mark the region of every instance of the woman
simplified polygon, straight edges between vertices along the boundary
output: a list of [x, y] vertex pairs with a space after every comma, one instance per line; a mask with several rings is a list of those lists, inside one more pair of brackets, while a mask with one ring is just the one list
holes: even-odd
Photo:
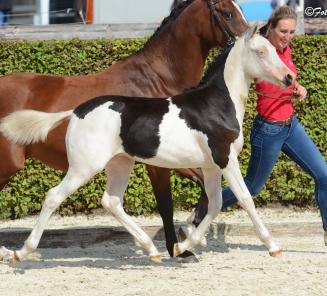
[[[258, 114], [255, 119], [252, 127], [250, 140], [251, 142], [251, 156], [245, 180], [251, 195], [257, 194], [261, 191], [273, 168], [281, 151], [283, 152], [314, 178], [315, 182], [315, 197], [321, 213], [323, 224], [325, 245], [327, 245], [327, 167], [326, 162], [318, 149], [306, 132], [294, 114], [294, 109], [290, 98], [292, 96], [300, 100], [304, 99], [307, 94], [306, 89], [297, 82], [290, 88], [285, 89], [281, 89], [266, 82], [258, 79], [256, 82], [256, 90], [258, 98], [257, 105], [257, 110]], [[289, 44], [294, 36], [297, 19], [296, 13], [290, 8], [286, 6], [282, 6], [273, 12], [268, 22], [266, 35], [269, 41], [274, 45], [279, 56], [290, 69], [296, 73], [296, 69], [291, 58], [291, 51]], [[223, 191], [223, 209], [233, 204], [237, 201], [231, 190], [228, 188]]]
[[12, 0], [0, 0], [0, 26], [3, 25], [7, 24], [8, 20], [8, 14], [12, 9]]

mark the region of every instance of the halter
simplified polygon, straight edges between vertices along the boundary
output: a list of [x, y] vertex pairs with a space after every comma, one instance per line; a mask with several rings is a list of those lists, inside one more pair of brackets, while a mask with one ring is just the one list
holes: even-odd
[[228, 46], [232, 45], [235, 41], [236, 40], [234, 35], [231, 32], [228, 26], [226, 26], [220, 15], [217, 12], [215, 8], [215, 4], [216, 4], [222, 1], [223, 0], [207, 0], [207, 3], [211, 14], [211, 18], [212, 34], [214, 39], [216, 39], [215, 30], [214, 31], [214, 26], [217, 25], [225, 36], [227, 40], [227, 46]]

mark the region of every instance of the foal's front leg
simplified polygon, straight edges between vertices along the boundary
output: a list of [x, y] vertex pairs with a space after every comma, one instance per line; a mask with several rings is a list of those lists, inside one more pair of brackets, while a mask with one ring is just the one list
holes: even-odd
[[160, 255], [149, 236], [143, 231], [123, 209], [123, 196], [128, 184], [130, 174], [134, 166], [134, 160], [123, 156], [115, 156], [109, 163], [106, 168], [107, 180], [106, 188], [101, 201], [103, 207], [111, 213], [128, 231], [149, 254], [150, 260], [154, 262], [161, 262]]
[[190, 249], [199, 244], [202, 238], [213, 220], [219, 213], [222, 207], [222, 202], [221, 179], [221, 174], [218, 168], [212, 168], [210, 169], [203, 169], [204, 181], [204, 186], [206, 193], [208, 197], [208, 211], [205, 217], [194, 231], [181, 243], [175, 244], [174, 249], [174, 256], [178, 255], [186, 250]]
[[281, 250], [279, 246], [275, 243], [271, 236], [269, 232], [258, 215], [253, 200], [249, 191], [245, 183], [240, 170], [239, 165], [237, 158], [230, 157], [228, 165], [223, 171], [223, 176], [227, 181], [231, 189], [238, 200], [240, 205], [244, 208], [250, 217], [254, 225], [254, 227], [260, 239], [263, 243], [268, 249], [271, 256], [275, 257], [281, 255]]

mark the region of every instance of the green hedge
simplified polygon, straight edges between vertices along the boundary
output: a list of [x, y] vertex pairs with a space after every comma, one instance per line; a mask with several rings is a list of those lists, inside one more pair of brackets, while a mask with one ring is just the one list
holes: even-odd
[[[4, 75], [15, 72], [32, 72], [49, 73], [63, 75], [78, 75], [97, 72], [108, 67], [117, 60], [128, 56], [141, 48], [147, 39], [107, 40], [103, 39], [87, 41], [76, 39], [63, 41], [38, 41], [0, 42], [0, 74]], [[326, 110], [327, 102], [327, 61], [326, 57], [327, 49], [327, 36], [301, 36], [294, 40], [293, 58], [300, 74], [300, 83], [307, 87], [310, 96], [306, 101], [296, 103], [296, 111], [303, 124], [325, 157], [327, 156], [326, 142], [327, 120]], [[25, 169], [12, 177], [9, 183], [0, 193], [0, 219], [16, 218], [39, 212], [46, 190], [59, 183], [65, 173], [52, 169], [35, 160], [28, 159], [26, 163]], [[300, 206], [314, 205], [313, 181], [292, 162], [282, 155], [274, 169], [271, 177], [265, 188], [256, 199], [258, 205], [275, 202]], [[125, 197], [125, 209], [132, 214], [149, 214], [156, 211], [156, 205], [149, 180], [144, 165], [137, 165], [134, 170]], [[99, 207], [105, 181], [104, 175], [100, 174], [65, 201], [58, 211], [62, 214], [70, 214], [78, 212], [87, 212]], [[180, 208], [189, 209], [196, 204], [201, 190], [194, 182], [171, 173], [171, 181], [175, 205]], [[245, 132], [245, 145], [240, 157], [242, 173], [245, 173], [250, 153], [249, 147], [248, 134], [255, 111], [255, 95], [251, 93], [244, 122]], [[216, 54], [214, 50], [207, 62]]]

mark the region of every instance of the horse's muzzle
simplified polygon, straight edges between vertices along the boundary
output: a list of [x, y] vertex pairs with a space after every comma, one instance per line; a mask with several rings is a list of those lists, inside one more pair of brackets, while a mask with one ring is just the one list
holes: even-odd
[[293, 77], [289, 74], [288, 74], [283, 78], [282, 82], [287, 86], [290, 86], [293, 82]]

